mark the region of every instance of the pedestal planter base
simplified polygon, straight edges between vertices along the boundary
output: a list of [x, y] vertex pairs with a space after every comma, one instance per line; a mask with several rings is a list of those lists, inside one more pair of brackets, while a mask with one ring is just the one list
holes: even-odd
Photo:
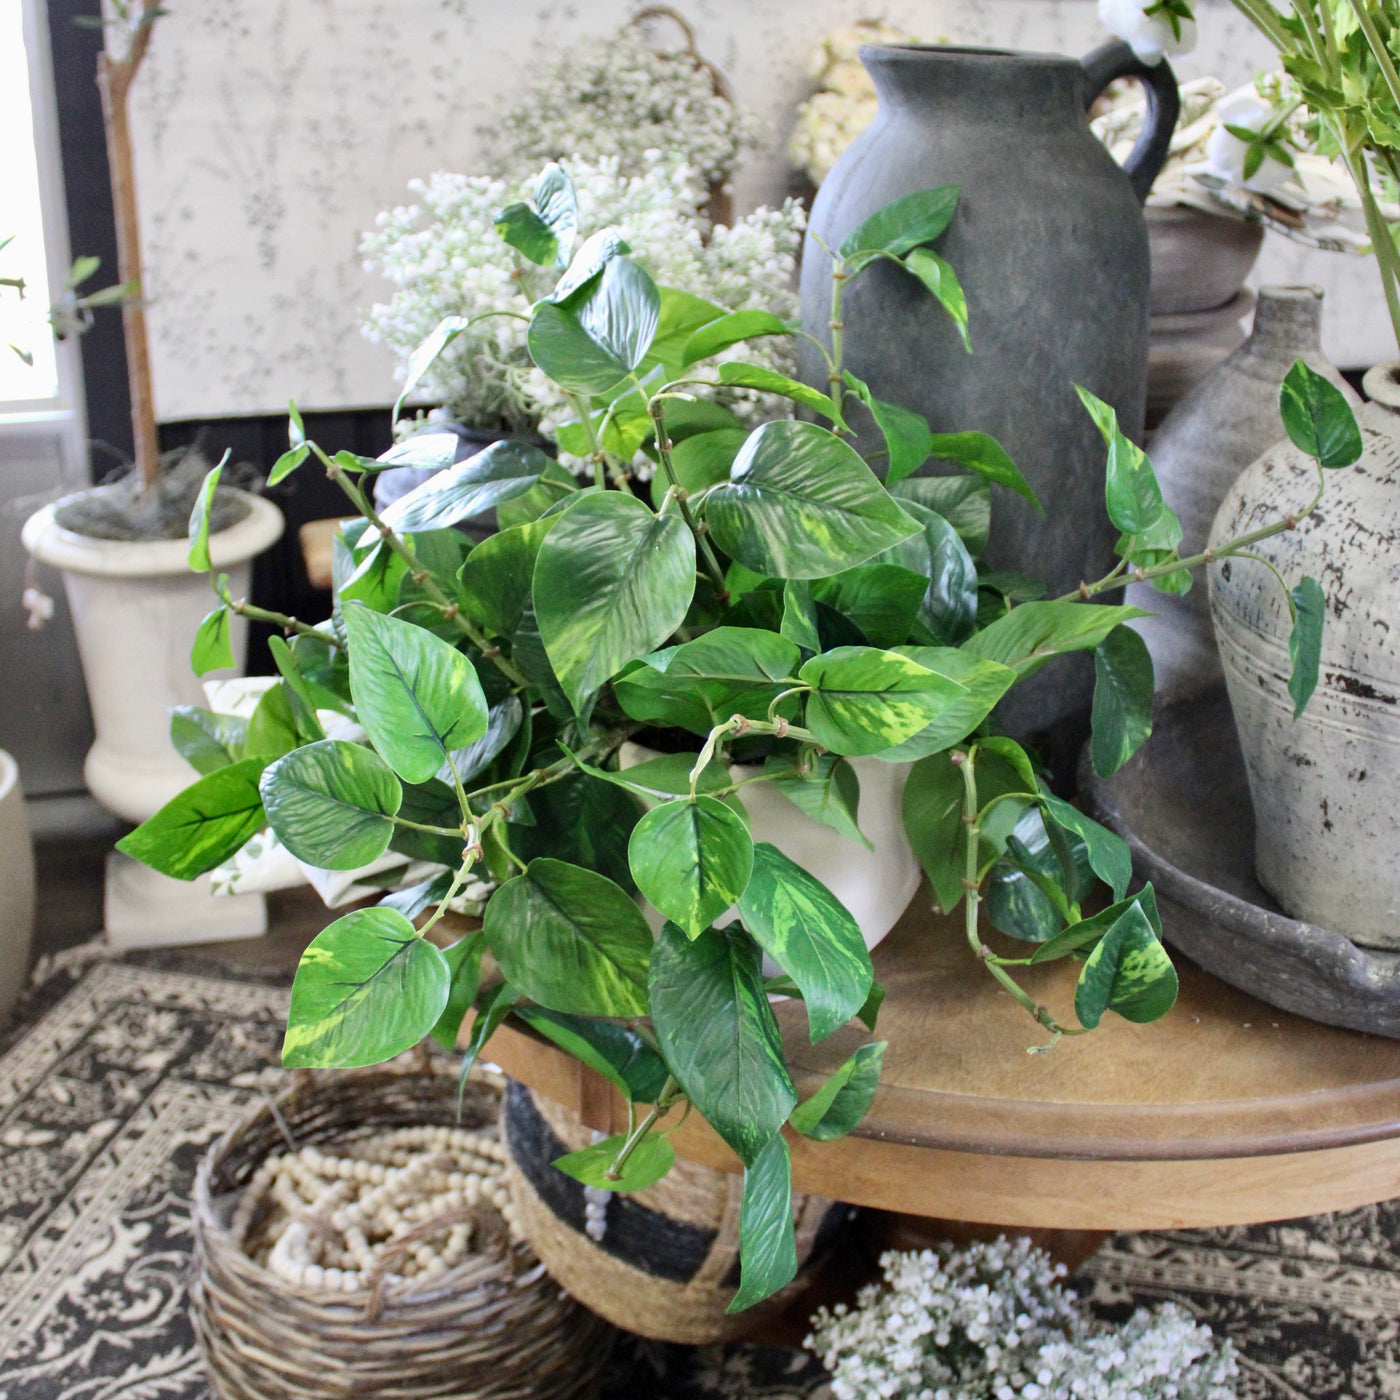
[[265, 900], [262, 894], [214, 895], [207, 875], [190, 882], [170, 878], [117, 851], [107, 857], [104, 891], [104, 925], [110, 945], [119, 950], [219, 941], [260, 936], [268, 930]]
[[35, 887], [32, 845], [17, 764], [9, 753], [0, 749], [0, 1020], [8, 1015], [26, 982], [29, 970], [35, 897]]

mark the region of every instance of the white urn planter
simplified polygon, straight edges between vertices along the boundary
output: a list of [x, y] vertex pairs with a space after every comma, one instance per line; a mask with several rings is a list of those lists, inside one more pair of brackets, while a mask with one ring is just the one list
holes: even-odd
[[[860, 784], [858, 824], [873, 846], [872, 850], [806, 815], [770, 783], [752, 783], [742, 789], [741, 798], [750, 820], [753, 842], [768, 842], [823, 883], [854, 917], [870, 950], [885, 937], [908, 906], [920, 884], [923, 873], [904, 830], [902, 808], [904, 789], [912, 764], [892, 763], [869, 757], [849, 758]], [[619, 752], [619, 766], [624, 769], [656, 756], [655, 751], [627, 742]], [[732, 765], [729, 772], [737, 782], [756, 776], [762, 769]], [[643, 910], [657, 930], [663, 918], [647, 903]], [[732, 909], [715, 921], [720, 926], [739, 915]], [[776, 969], [765, 959], [765, 975], [775, 975]]]
[[0, 1022], [8, 1016], [23, 989], [29, 972], [35, 899], [33, 852], [17, 763], [8, 752], [0, 749]]
[[[114, 541], [91, 538], [63, 528], [54, 519], [62, 500], [31, 517], [22, 529], [23, 545], [36, 560], [61, 570], [79, 647], [96, 737], [84, 763], [84, 778], [93, 795], [114, 813], [133, 822], [144, 821], [191, 782], [196, 774], [169, 742], [169, 711], [174, 705], [204, 705], [203, 683], [192, 673], [188, 654], [200, 621], [216, 604], [206, 576], [188, 569], [186, 541]], [[213, 899], [206, 876], [195, 882], [174, 881], [115, 853], [109, 860], [106, 893], [106, 929], [113, 943], [126, 947], [254, 935], [266, 930], [266, 917], [260, 896]], [[281, 513], [269, 501], [243, 492], [250, 513], [209, 540], [213, 567], [228, 574], [234, 598], [247, 595], [252, 558], [278, 539], [284, 527]], [[234, 654], [241, 655], [246, 639], [246, 622], [235, 617], [231, 628]], [[212, 674], [217, 678], [241, 674], [233, 669]]]
[[[1319, 684], [1304, 714], [1295, 721], [1288, 691], [1290, 613], [1279, 583], [1268, 569], [1248, 559], [1234, 559], [1210, 571], [1210, 608], [1251, 789], [1256, 825], [1256, 874], [1289, 915], [1341, 933], [1362, 946], [1400, 950], [1400, 814], [1395, 795], [1400, 785], [1400, 381], [1394, 364], [1372, 368], [1362, 386], [1371, 400], [1356, 413], [1364, 444], [1363, 457], [1351, 467], [1328, 472], [1319, 509], [1296, 527], [1252, 547], [1294, 586], [1304, 574], [1318, 579], [1327, 598]], [[1269, 450], [1242, 473], [1222, 503], [1210, 537], [1216, 544], [1292, 512], [1302, 513], [1317, 490], [1317, 466], [1287, 441]]]

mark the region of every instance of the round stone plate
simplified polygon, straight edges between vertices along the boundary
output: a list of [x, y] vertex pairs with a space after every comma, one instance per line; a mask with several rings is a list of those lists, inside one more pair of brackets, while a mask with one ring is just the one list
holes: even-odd
[[1288, 917], [1255, 880], [1253, 866], [1254, 828], [1246, 775], [1224, 687], [1158, 708], [1152, 737], [1135, 758], [1108, 781], [1096, 777], [1085, 753], [1081, 768], [1081, 791], [1090, 813], [1129, 842], [1137, 876], [1153, 883], [1159, 902], [1165, 940], [1213, 975], [1271, 1004], [1324, 1023], [1400, 1038], [1400, 953], [1361, 948], [1342, 934]]

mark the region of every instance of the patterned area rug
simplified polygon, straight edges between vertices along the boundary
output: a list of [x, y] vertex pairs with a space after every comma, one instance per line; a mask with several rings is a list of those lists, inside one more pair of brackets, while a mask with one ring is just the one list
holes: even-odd
[[[59, 967], [26, 1001], [0, 1052], [0, 1400], [212, 1400], [185, 1310], [185, 1276], [191, 1244], [186, 1201], [198, 1159], [248, 1102], [279, 1084], [277, 1060], [288, 991], [150, 954]], [[1082, 1273], [1078, 1284], [1104, 1317], [1123, 1317], [1134, 1305], [1172, 1298], [1238, 1344], [1245, 1364], [1240, 1394], [1248, 1400], [1400, 1400], [1400, 1202], [1341, 1215], [1238, 1229], [1115, 1236]], [[628, 1340], [618, 1348], [604, 1394], [611, 1400], [813, 1400], [823, 1391], [821, 1368], [800, 1352], [743, 1345], [695, 1350]]]

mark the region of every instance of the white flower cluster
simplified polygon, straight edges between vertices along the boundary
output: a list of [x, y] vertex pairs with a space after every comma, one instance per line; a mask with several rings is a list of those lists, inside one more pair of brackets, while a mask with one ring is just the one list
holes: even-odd
[[526, 170], [581, 152], [591, 158], [616, 157], [623, 175], [640, 175], [648, 166], [648, 153], [663, 148], [694, 169], [703, 185], [724, 185], [731, 179], [742, 149], [755, 143], [756, 123], [715, 90], [712, 74], [688, 53], [662, 53], [651, 46], [637, 26], [627, 25], [614, 35], [580, 41], [525, 89], [518, 103], [491, 129], [498, 143], [499, 169]]
[[881, 20], [865, 20], [827, 33], [809, 57], [808, 74], [818, 85], [818, 90], [799, 106], [788, 148], [788, 161], [819, 185], [851, 142], [866, 129], [876, 114], [878, 103], [874, 83], [857, 56], [861, 45], [908, 43], [911, 36]]
[[[544, 433], [576, 415], [556, 387], [528, 361], [526, 335], [530, 306], [553, 288], [560, 271], [523, 262], [494, 229], [495, 216], [513, 200], [528, 199], [535, 175], [519, 182], [442, 173], [409, 186], [419, 202], [383, 213], [361, 243], [367, 269], [380, 273], [400, 288], [387, 303], [373, 306], [364, 328], [367, 337], [394, 350], [400, 375], [410, 355], [444, 317], [500, 313], [465, 330], [440, 357], [420, 387], [420, 396], [441, 401], [449, 415], [473, 427]], [[710, 300], [728, 310], [758, 306], [790, 321], [797, 316], [793, 279], [804, 221], [801, 206], [790, 201], [777, 211], [763, 208], [727, 227], [715, 227], [707, 244], [698, 205], [704, 193], [694, 170], [652, 149], [644, 155], [641, 173], [627, 174], [617, 156], [565, 160], [579, 204], [579, 239], [609, 225], [622, 229], [635, 257], [658, 283]], [[746, 358], [786, 371], [785, 343], [776, 337], [726, 352], [727, 358]]]
[[832, 1373], [835, 1400], [1234, 1400], [1237, 1365], [1229, 1342], [1217, 1346], [1209, 1331], [1169, 1304], [1153, 1315], [1141, 1310], [1119, 1329], [1094, 1330], [1060, 1282], [1065, 1270], [1026, 1240], [1001, 1240], [964, 1249], [885, 1254], [881, 1260], [886, 1283], [862, 1289], [854, 1309], [819, 1310], [806, 1344]]

